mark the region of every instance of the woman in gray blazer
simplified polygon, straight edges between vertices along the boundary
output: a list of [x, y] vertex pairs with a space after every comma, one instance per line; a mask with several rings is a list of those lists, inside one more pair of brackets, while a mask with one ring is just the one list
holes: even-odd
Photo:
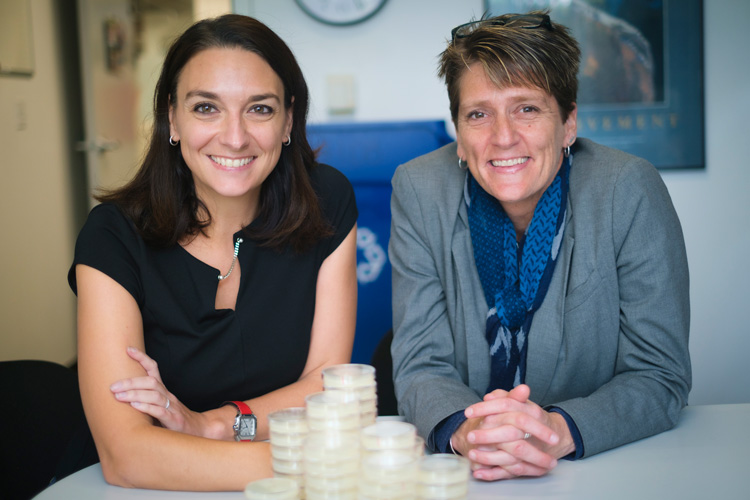
[[399, 167], [393, 179], [392, 226], [389, 251], [393, 269], [394, 379], [400, 413], [416, 425], [433, 451], [461, 453], [472, 461], [475, 478], [489, 480], [548, 473], [560, 458], [578, 459], [672, 428], [690, 391], [688, 266], [680, 224], [666, 188], [654, 167], [644, 160], [576, 137], [576, 98], [580, 49], [565, 27], [551, 21], [546, 11], [523, 15], [506, 15], [458, 26], [441, 58], [440, 74], [446, 81], [458, 141]]

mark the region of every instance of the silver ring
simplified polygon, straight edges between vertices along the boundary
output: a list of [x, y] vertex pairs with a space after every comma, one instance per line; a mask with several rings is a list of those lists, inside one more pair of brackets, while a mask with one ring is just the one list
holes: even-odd
[[530, 437], [531, 437], [531, 434], [527, 432], [524, 435], [523, 439], [526, 440]]
[[166, 402], [165, 409], [166, 410], [168, 410], [170, 407], [170, 401], [168, 397]]

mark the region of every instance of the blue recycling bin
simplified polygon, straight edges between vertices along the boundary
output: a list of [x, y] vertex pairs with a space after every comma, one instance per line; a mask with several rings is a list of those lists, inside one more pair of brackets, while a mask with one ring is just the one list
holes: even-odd
[[369, 363], [379, 341], [392, 326], [391, 285], [391, 267], [386, 253], [390, 234], [390, 215], [391, 179], [397, 166], [423, 154], [428, 153], [454, 140], [447, 133], [444, 120], [434, 121], [308, 124], [308, 137], [313, 149], [319, 149], [318, 161], [331, 165], [345, 174], [353, 185], [359, 211], [357, 241], [357, 260], [358, 302], [356, 332], [352, 358], [353, 363]]

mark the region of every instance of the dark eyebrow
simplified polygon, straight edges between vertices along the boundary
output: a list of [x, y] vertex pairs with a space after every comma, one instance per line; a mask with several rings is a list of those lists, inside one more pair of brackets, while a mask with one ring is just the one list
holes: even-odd
[[218, 99], [217, 95], [211, 92], [198, 90], [190, 91], [186, 94], [185, 99], [187, 100], [193, 97], [197, 97], [209, 99]]
[[[218, 100], [219, 96], [213, 92], [199, 90], [189, 91], [184, 98], [187, 100], [194, 97], [209, 99], [214, 100]], [[272, 93], [262, 94], [254, 95], [249, 97], [248, 102], [256, 102], [271, 99], [281, 102], [281, 99], [276, 94]]]
[[250, 97], [249, 101], [254, 102], [270, 99], [276, 100], [277, 102], [281, 102], [281, 100], [278, 95], [277, 95], [273, 93], [266, 93], [268, 94], [264, 94], [254, 95]]

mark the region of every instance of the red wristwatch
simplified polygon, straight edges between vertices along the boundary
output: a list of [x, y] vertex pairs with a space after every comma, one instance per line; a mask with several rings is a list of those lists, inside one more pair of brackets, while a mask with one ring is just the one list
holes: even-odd
[[257, 419], [248, 405], [241, 401], [228, 401], [222, 405], [226, 405], [230, 404], [235, 406], [238, 411], [233, 424], [234, 435], [235, 441], [252, 441], [255, 439], [257, 426]]

